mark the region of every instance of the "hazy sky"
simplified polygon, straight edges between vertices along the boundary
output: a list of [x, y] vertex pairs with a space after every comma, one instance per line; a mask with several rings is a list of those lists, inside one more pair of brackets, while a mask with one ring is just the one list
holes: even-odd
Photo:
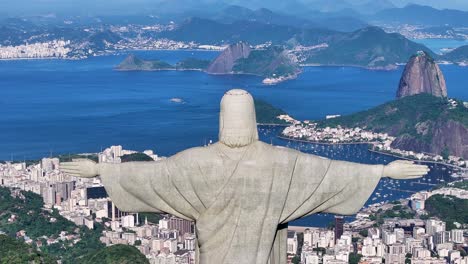
[[[11, 15], [28, 14], [63, 13], [61, 12], [72, 13], [78, 12], [81, 14], [117, 14], [143, 12], [149, 10], [158, 10], [162, 5], [166, 6], [170, 5], [174, 7], [180, 6], [181, 7], [198, 6], [200, 2], [216, 4], [237, 2], [238, 3], [250, 3], [254, 2], [258, 5], [262, 3], [262, 0], [227, 0], [223, 1], [213, 0], [0, 0], [0, 13]], [[415, 3], [427, 5], [431, 5], [438, 8], [447, 8], [468, 10], [468, 0], [391, 0], [395, 5], [402, 6], [411, 3]], [[274, 7], [275, 2], [283, 3], [289, 0], [265, 0], [265, 7]], [[315, 0], [294, 0], [300, 2], [305, 2], [309, 3]], [[364, 0], [348, 0], [348, 2], [357, 2], [362, 3]]]

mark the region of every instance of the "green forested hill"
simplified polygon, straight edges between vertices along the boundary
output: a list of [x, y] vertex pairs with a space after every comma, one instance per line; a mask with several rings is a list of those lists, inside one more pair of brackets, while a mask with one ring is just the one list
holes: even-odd
[[44, 253], [39, 252], [27, 244], [14, 238], [4, 235], [0, 235], [0, 264], [12, 264], [35, 263], [41, 263], [46, 264], [53, 263], [57, 263], [56, 259]]
[[378, 67], [387, 66], [392, 64], [405, 62], [413, 55], [420, 51], [424, 51], [433, 56], [437, 56], [432, 51], [423, 45], [414, 42], [407, 39], [402, 35], [394, 33], [390, 34], [377, 27], [368, 27], [350, 33], [344, 34], [335, 41], [330, 42], [328, 48], [316, 51], [312, 51], [306, 62], [311, 63], [329, 65], [352, 65], [368, 67]]
[[283, 47], [277, 46], [273, 46], [263, 50], [253, 50], [247, 58], [242, 58], [236, 61], [233, 70], [236, 73], [254, 74], [265, 77], [274, 77], [287, 76], [296, 74], [300, 71], [298, 65], [291, 60], [287, 55]]
[[433, 96], [429, 94], [417, 94], [419, 95], [410, 96], [389, 102], [368, 110], [345, 116], [333, 119], [325, 120], [319, 122], [319, 126], [324, 127], [328, 126], [333, 127], [339, 126], [351, 128], [354, 127], [359, 127], [376, 132], [387, 133], [398, 138], [393, 142], [392, 146], [400, 149], [439, 154], [447, 151], [449, 155], [453, 155], [468, 159], [468, 108], [464, 107], [463, 102], [458, 101], [456, 107], [451, 106], [447, 99]]
[[285, 115], [286, 113], [281, 109], [277, 108], [270, 104], [262, 100], [255, 99], [255, 103], [256, 119], [258, 124], [279, 124], [283, 125], [288, 123], [283, 120], [276, 118], [280, 115]]
[[430, 216], [435, 216], [439, 218], [448, 223], [448, 229], [452, 229], [450, 228], [453, 227], [453, 222], [464, 223], [468, 223], [468, 200], [464, 199], [460, 199], [452, 196], [434, 195], [427, 199], [425, 205], [428, 212]]
[[141, 254], [139, 250], [132, 246], [124, 245], [115, 245], [102, 249], [90, 256], [85, 258], [82, 262], [82, 264], [94, 264], [98, 263], [103, 264], [145, 264], [149, 262], [143, 254]]

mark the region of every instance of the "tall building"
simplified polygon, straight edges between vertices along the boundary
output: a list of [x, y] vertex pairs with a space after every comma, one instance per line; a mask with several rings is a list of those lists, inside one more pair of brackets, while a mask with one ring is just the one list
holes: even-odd
[[108, 195], [104, 187], [102, 186], [93, 186], [91, 187], [87, 187], [86, 190], [86, 198], [89, 199], [96, 199], [107, 198], [108, 196]]
[[455, 229], [451, 230], [451, 241], [455, 243], [464, 243], [464, 239], [463, 230], [458, 229]]
[[168, 227], [168, 229], [172, 230], [176, 230], [179, 231], [179, 235], [182, 236], [185, 234], [189, 233], [193, 233], [193, 223], [194, 222], [190, 221], [173, 216], [169, 218]]
[[287, 236], [287, 253], [290, 254], [296, 254], [297, 252], [298, 243], [297, 238], [297, 233], [293, 231], [288, 231]]
[[383, 242], [387, 245], [389, 245], [393, 244], [397, 242], [396, 234], [393, 232], [386, 230], [385, 229], [382, 233], [382, 238]]
[[405, 237], [405, 234], [404, 229], [400, 228], [395, 228], [394, 231], [396, 238], [397, 241], [399, 242], [403, 242]]
[[195, 236], [191, 235], [192, 236], [187, 236], [184, 241], [184, 248], [187, 250], [195, 250], [196, 246], [195, 247], [196, 243], [196, 239]]
[[445, 222], [432, 219], [428, 219], [426, 222], [426, 233], [429, 235], [433, 235], [438, 232], [445, 231], [446, 229]]
[[413, 257], [417, 258], [422, 259], [430, 258], [431, 256], [431, 252], [429, 250], [422, 247], [417, 247], [412, 250], [412, 253]]
[[339, 239], [340, 239], [344, 231], [344, 217], [342, 216], [335, 216], [335, 242]]
[[398, 263], [399, 264], [403, 264], [405, 263], [406, 249], [404, 245], [402, 244], [392, 244], [387, 247], [387, 253], [385, 257], [385, 263], [390, 263], [394, 264]]
[[47, 172], [52, 171], [58, 169], [59, 165], [59, 159], [57, 158], [43, 158], [41, 161], [41, 168], [45, 171]]
[[319, 256], [315, 253], [307, 253], [309, 254], [305, 254], [304, 258], [305, 262], [305, 264], [319, 264], [320, 262]]
[[[112, 221], [118, 221], [124, 216], [130, 215], [134, 215], [133, 213], [129, 213], [120, 211], [115, 205], [112, 201], [108, 201], [107, 206], [108, 214]], [[138, 214], [136, 214], [135, 221], [136, 224], [138, 224]]]
[[434, 242], [436, 245], [441, 244], [443, 244], [449, 241], [450, 232], [445, 231], [441, 231], [434, 234]]
[[424, 228], [420, 227], [414, 227], [413, 230], [413, 238], [418, 239], [419, 239], [424, 236], [426, 232]]
[[41, 194], [46, 205], [60, 205], [63, 201], [67, 200], [71, 197], [71, 193], [75, 188], [75, 182], [58, 182], [56, 183], [52, 183], [42, 184], [41, 187]]

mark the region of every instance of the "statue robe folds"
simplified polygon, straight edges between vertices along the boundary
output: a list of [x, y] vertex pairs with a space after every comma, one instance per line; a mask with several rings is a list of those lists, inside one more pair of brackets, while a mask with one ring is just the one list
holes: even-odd
[[354, 214], [362, 207], [377, 185], [383, 173], [384, 165], [364, 165], [341, 161], [335, 161], [281, 147], [276, 147], [257, 141], [245, 147], [232, 149], [220, 143], [206, 147], [194, 148], [179, 153], [167, 159], [155, 162], [133, 162], [118, 164], [105, 164], [101, 172], [102, 181], [109, 195], [119, 209], [129, 212], [166, 212], [182, 218], [195, 221], [199, 247], [198, 261], [202, 264], [267, 264], [286, 264], [286, 229], [278, 228], [283, 224], [301, 217], [320, 212], [325, 212], [346, 215]]

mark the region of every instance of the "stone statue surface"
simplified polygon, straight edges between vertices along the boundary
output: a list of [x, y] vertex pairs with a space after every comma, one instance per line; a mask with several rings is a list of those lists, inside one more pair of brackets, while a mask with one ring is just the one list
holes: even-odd
[[415, 165], [407, 161], [397, 161], [386, 165], [368, 165], [327, 159], [283, 147], [269, 145], [258, 140], [253, 97], [244, 90], [235, 89], [226, 92], [221, 101], [219, 142], [208, 146], [188, 149], [166, 159], [153, 162], [132, 162], [117, 164], [97, 164], [90, 160], [77, 160], [60, 164], [62, 171], [76, 177], [91, 177], [100, 176], [107, 192], [120, 210], [128, 212], [164, 212], [186, 219], [195, 221], [198, 243], [197, 253], [198, 263], [217, 264], [223, 263], [236, 264], [286, 264], [286, 248], [287, 230], [284, 226], [290, 221], [319, 212], [347, 215], [356, 213], [368, 199], [383, 176], [399, 179], [410, 179], [424, 176], [428, 171], [428, 166]]

